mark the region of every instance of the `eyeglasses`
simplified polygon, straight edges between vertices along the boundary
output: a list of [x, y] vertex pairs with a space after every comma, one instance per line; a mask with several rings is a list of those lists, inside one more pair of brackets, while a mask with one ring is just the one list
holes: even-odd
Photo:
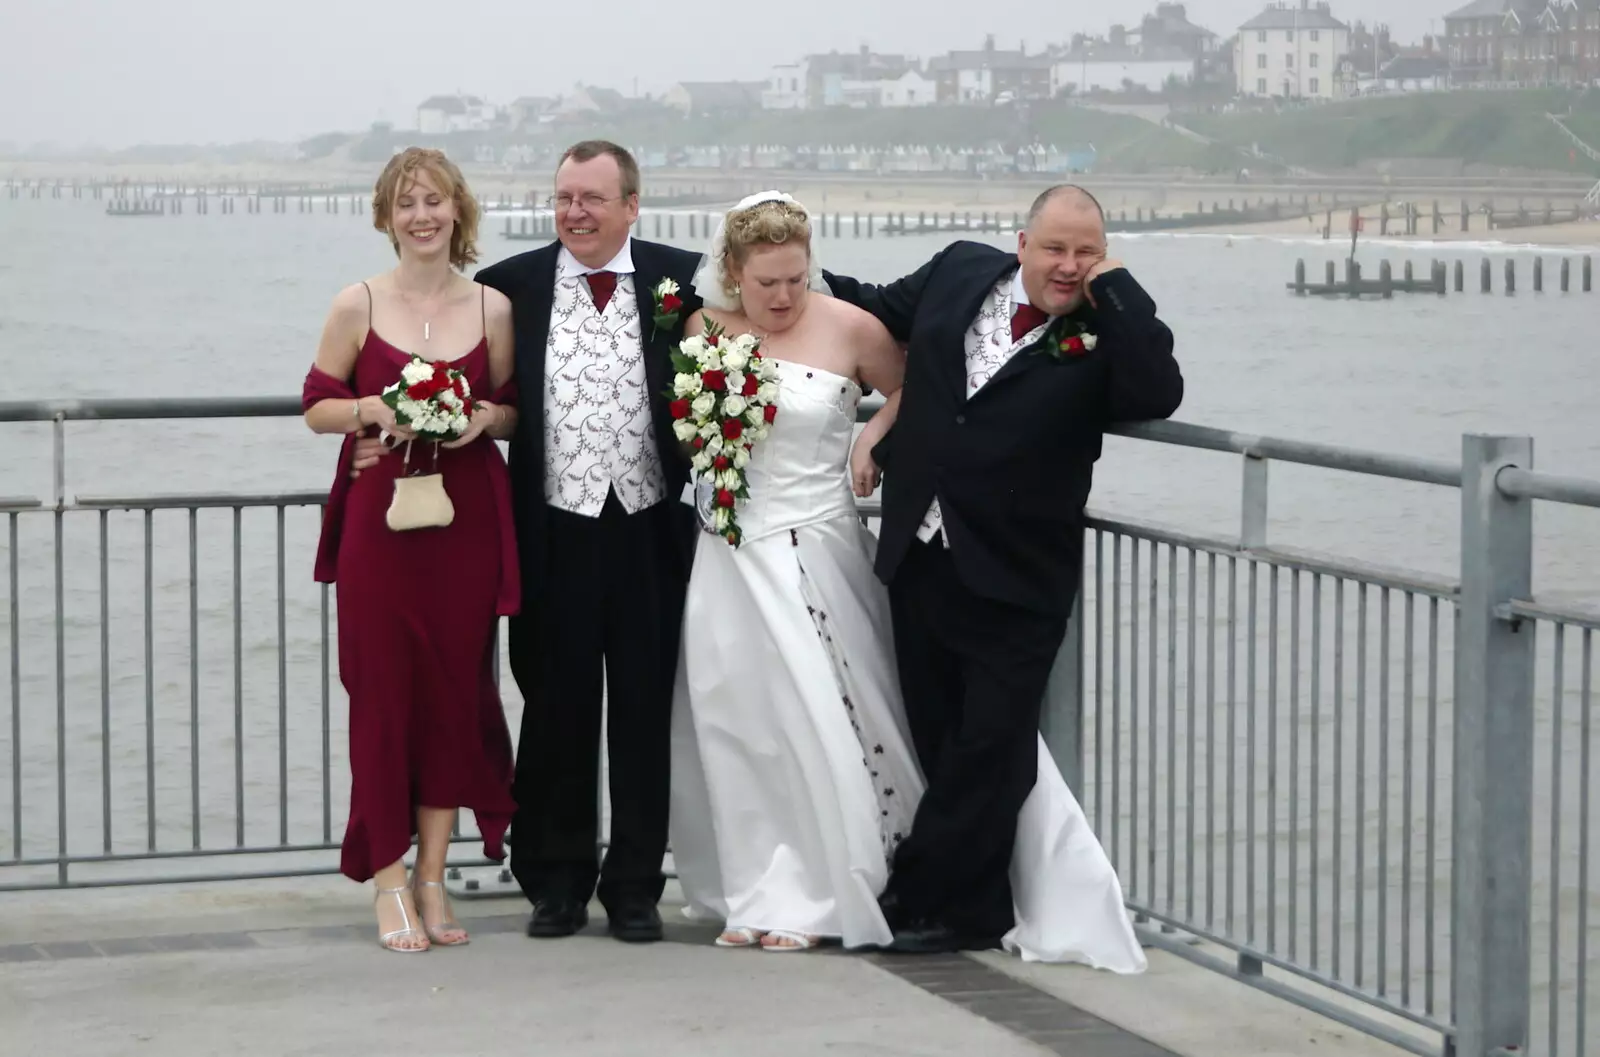
[[593, 211], [621, 199], [617, 197], [605, 197], [595, 193], [587, 193], [577, 196], [565, 193], [549, 196], [545, 203], [547, 207], [562, 211], [567, 211], [575, 204], [581, 204], [585, 209]]

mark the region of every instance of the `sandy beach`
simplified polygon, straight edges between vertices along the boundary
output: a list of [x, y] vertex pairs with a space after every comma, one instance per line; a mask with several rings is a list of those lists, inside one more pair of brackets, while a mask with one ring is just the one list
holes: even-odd
[[[1175, 216], [1205, 210], [1256, 207], [1278, 201], [1285, 211], [1304, 209], [1307, 197], [1316, 214], [1280, 220], [1183, 228], [1180, 233], [1253, 237], [1318, 237], [1331, 222], [1330, 241], [1348, 240], [1350, 204], [1366, 196], [1374, 199], [1361, 205], [1364, 239], [1407, 242], [1491, 242], [1517, 246], [1600, 247], [1600, 219], [1491, 229], [1481, 208], [1488, 203], [1504, 215], [1526, 206], [1535, 217], [1543, 214], [1545, 198], [1475, 192], [1465, 196], [1472, 209], [1466, 231], [1460, 230], [1460, 198], [1422, 196], [1417, 203], [1423, 212], [1417, 235], [1405, 236], [1398, 196], [1390, 202], [1389, 233], [1380, 235], [1381, 198], [1362, 192], [1322, 195], [1278, 195], [1267, 189], [1220, 180], [1174, 179], [1164, 183], [1131, 183], [1112, 175], [1087, 175], [1076, 178], [1097, 196], [1110, 217]], [[857, 216], [904, 215], [914, 225], [918, 214], [1011, 218], [1026, 212], [1036, 194], [1051, 182], [1049, 178], [971, 179], [942, 174], [865, 177], [859, 174], [791, 173], [759, 170], [646, 172], [646, 208], [651, 196], [705, 195], [708, 204], [681, 208], [715, 212], [751, 192], [775, 187], [794, 195], [814, 212], [839, 216], [846, 226]], [[0, 163], [0, 181], [124, 181], [154, 187], [301, 185], [315, 198], [333, 194], [357, 199], [365, 209], [374, 167], [343, 162], [332, 164], [283, 163], [276, 165], [226, 166], [191, 164], [122, 166], [112, 169], [91, 164]], [[470, 165], [463, 167], [476, 194], [487, 202], [521, 202], [545, 193], [546, 175]], [[1441, 230], [1434, 234], [1431, 214], [1436, 200], [1442, 212]], [[1568, 200], [1551, 203], [1569, 216], [1573, 204]]]

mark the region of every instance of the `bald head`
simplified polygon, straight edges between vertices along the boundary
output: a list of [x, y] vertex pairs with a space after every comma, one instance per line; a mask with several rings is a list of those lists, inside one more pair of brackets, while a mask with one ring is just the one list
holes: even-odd
[[1083, 299], [1083, 287], [1088, 270], [1106, 256], [1106, 236], [1103, 210], [1092, 194], [1077, 185], [1063, 184], [1050, 188], [1038, 196], [1029, 211], [1026, 229], [1018, 234], [1018, 255], [1023, 285], [1031, 303], [1053, 316], [1073, 311]]
[[1031, 228], [1047, 209], [1053, 205], [1076, 212], [1085, 211], [1092, 212], [1103, 226], [1104, 220], [1104, 212], [1098, 200], [1084, 188], [1073, 184], [1061, 184], [1050, 187], [1036, 197], [1027, 215], [1027, 225]]

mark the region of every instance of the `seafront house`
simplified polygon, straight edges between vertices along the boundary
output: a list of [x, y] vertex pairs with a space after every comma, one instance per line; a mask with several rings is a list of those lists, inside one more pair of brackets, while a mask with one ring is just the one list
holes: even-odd
[[1451, 84], [1466, 86], [1534, 86], [1556, 84], [1593, 84], [1600, 80], [1600, 0], [1474, 0], [1444, 16], [1445, 36]]
[[1276, 2], [1240, 26], [1235, 43], [1236, 89], [1241, 96], [1295, 100], [1330, 100], [1338, 97], [1337, 72], [1340, 59], [1349, 52], [1350, 27], [1333, 16], [1327, 3], [1303, 0], [1297, 5]]

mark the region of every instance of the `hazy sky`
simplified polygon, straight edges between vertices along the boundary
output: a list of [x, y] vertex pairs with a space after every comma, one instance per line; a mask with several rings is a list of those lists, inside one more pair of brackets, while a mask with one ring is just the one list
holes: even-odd
[[[1025, 42], [1030, 52], [1079, 31], [1103, 33], [1113, 21], [1135, 24], [1156, 0], [871, 0], [796, 0], [785, 16], [783, 0], [584, 0], [281, 0], [259, 5], [221, 0], [0, 0], [0, 99], [0, 141], [61, 143], [210, 142], [263, 138], [290, 140], [333, 129], [358, 130], [379, 119], [414, 128], [416, 105], [433, 92], [472, 91], [500, 104], [522, 95], [555, 95], [581, 81], [640, 93], [662, 90], [678, 80], [761, 79], [771, 64], [812, 52], [872, 45], [874, 50], [928, 57], [955, 48], [979, 47], [989, 31], [1003, 48]], [[1442, 28], [1441, 16], [1465, 0], [1332, 0], [1332, 12], [1345, 21], [1385, 19], [1403, 42]], [[1265, 0], [1190, 0], [1189, 18], [1225, 37], [1265, 5]]]

